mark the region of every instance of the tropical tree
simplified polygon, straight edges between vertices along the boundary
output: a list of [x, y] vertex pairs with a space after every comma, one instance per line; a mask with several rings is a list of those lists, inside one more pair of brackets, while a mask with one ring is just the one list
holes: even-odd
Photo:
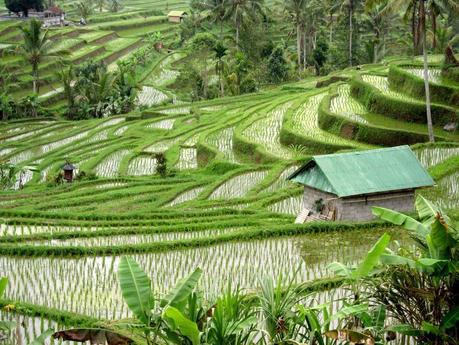
[[346, 15], [348, 19], [348, 65], [352, 67], [354, 59], [353, 53], [354, 49], [354, 34], [355, 34], [354, 30], [355, 14], [361, 3], [361, 0], [346, 0], [341, 3], [340, 12]]
[[88, 17], [93, 13], [94, 9], [94, 5], [92, 1], [90, 0], [80, 0], [74, 4], [75, 9], [78, 16], [86, 21], [87, 21]]
[[220, 40], [215, 46], [213, 49], [215, 53], [216, 64], [215, 65], [216, 72], [219, 78], [220, 92], [221, 97], [225, 96], [224, 95], [224, 83], [223, 76], [225, 69], [225, 63], [223, 59], [227, 54], [227, 49]]
[[204, 98], [207, 98], [208, 80], [208, 72], [207, 68], [208, 64], [207, 62], [211, 53], [214, 49], [216, 45], [216, 41], [213, 35], [209, 33], [198, 33], [193, 39], [190, 44], [191, 49], [196, 53], [202, 58], [202, 67], [203, 89], [203, 94]]
[[95, 1], [95, 5], [99, 10], [99, 12], [102, 12], [104, 7], [106, 4], [106, 0], [97, 0]]
[[388, 0], [387, 0], [373, 6], [372, 8], [366, 8], [364, 16], [369, 27], [373, 32], [374, 38], [370, 42], [372, 50], [372, 62], [376, 63], [385, 55], [386, 37], [390, 31], [394, 26], [394, 22], [398, 15], [394, 14], [390, 12], [386, 13], [387, 10]]
[[[426, 112], [429, 141], [434, 143], [435, 139], [434, 136], [432, 119], [430, 93], [428, 68], [427, 47], [426, 12], [426, 6], [428, 6], [428, 1], [434, 1], [432, 0], [391, 0], [387, 5], [387, 12], [394, 11], [399, 11], [401, 7], [411, 9], [412, 13], [412, 29], [416, 20], [418, 24], [417, 37], [421, 43], [423, 59], [423, 71], [425, 91]], [[380, 4], [385, 0], [371, 0], [366, 3], [367, 8], [372, 9], [379, 4]], [[455, 1], [453, 0], [445, 0], [448, 1]], [[414, 29], [412, 34], [415, 34]], [[352, 1], [354, 0], [347, 0]]]
[[109, 7], [111, 12], [118, 12], [122, 7], [122, 5], [121, 0], [109, 0]]
[[34, 9], [38, 11], [43, 9], [43, 1], [41, 0], [5, 0], [5, 7], [10, 11], [16, 13], [23, 12], [24, 17], [28, 17], [28, 13], [30, 9]]
[[301, 46], [302, 48], [302, 28], [304, 25], [304, 12], [306, 9], [307, 0], [285, 0], [284, 7], [289, 14], [292, 19], [293, 25], [295, 26], [294, 30], [296, 31], [297, 59], [298, 70], [301, 71], [302, 61], [301, 57], [302, 53]]
[[198, 1], [192, 2], [193, 7], [201, 11], [208, 11], [208, 15], [206, 19], [212, 23], [218, 23], [220, 28], [220, 39], [222, 39], [223, 31], [223, 25], [227, 19], [231, 4], [228, 0], [206, 0], [202, 1]]
[[232, 18], [236, 30], [235, 37], [236, 49], [239, 49], [239, 37], [241, 26], [245, 23], [247, 19], [251, 17], [253, 19], [258, 15], [263, 14], [263, 0], [230, 0], [228, 12], [228, 18]]
[[52, 50], [52, 41], [49, 39], [48, 32], [41, 29], [42, 23], [35, 19], [31, 19], [28, 26], [20, 27], [23, 38], [23, 43], [18, 46], [18, 52], [32, 65], [33, 91], [35, 94], [39, 94], [39, 66], [42, 61], [49, 58], [65, 55], [64, 51], [57, 52]]

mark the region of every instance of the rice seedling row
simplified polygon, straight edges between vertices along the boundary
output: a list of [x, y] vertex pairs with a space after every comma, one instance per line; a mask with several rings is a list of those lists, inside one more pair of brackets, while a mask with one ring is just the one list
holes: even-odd
[[131, 152], [128, 150], [120, 150], [111, 154], [95, 167], [95, 172], [98, 177], [116, 177], [119, 173], [119, 169], [122, 159]]
[[150, 107], [154, 105], [159, 104], [168, 99], [168, 96], [164, 93], [151, 86], [143, 86], [142, 89], [137, 98], [137, 104], [142, 106], [146, 106]]
[[133, 158], [129, 163], [127, 174], [130, 175], [135, 176], [152, 175], [156, 173], [156, 169], [157, 163], [155, 158], [147, 156], [139, 156]]
[[281, 145], [280, 140], [280, 133], [284, 116], [288, 109], [292, 106], [291, 102], [280, 105], [269, 113], [262, 119], [257, 121], [243, 131], [243, 135], [253, 141], [262, 145], [266, 151], [281, 158], [287, 159], [292, 157], [292, 153]]
[[215, 189], [209, 197], [210, 200], [221, 199], [229, 199], [241, 197], [245, 196], [249, 191], [252, 188], [266, 177], [268, 173], [267, 171], [255, 171], [246, 173], [233, 177], [222, 184]]
[[[330, 262], [338, 260], [347, 264], [354, 263], [365, 253], [379, 236], [380, 232], [369, 232], [367, 236], [354, 236], [355, 241], [361, 241], [350, 246], [344, 241], [339, 241], [341, 233], [328, 237], [336, 240], [337, 246], [329, 252], [329, 257], [306, 264], [302, 258], [305, 254], [302, 245], [311, 241], [311, 236], [241, 242], [233, 242], [202, 248], [167, 252], [166, 253], [133, 255], [151, 277], [156, 290], [166, 291], [180, 278], [185, 276], [199, 266], [204, 272], [201, 285], [207, 296], [211, 298], [221, 292], [230, 282], [243, 288], [253, 289], [259, 285], [259, 279], [266, 275], [292, 277], [295, 271], [300, 270], [295, 278], [297, 282], [307, 281], [331, 275], [325, 268]], [[116, 273], [120, 257], [88, 257], [75, 259], [38, 257], [34, 258], [22, 258], [0, 257], [1, 275], [8, 273], [10, 280], [5, 297], [13, 299], [74, 312], [99, 318], [117, 319], [132, 316], [122, 300]], [[317, 246], [315, 250], [323, 253], [322, 246]], [[24, 281], [31, 282], [28, 286], [24, 286]], [[66, 291], [65, 298], [60, 292]]]
[[180, 194], [169, 203], [165, 206], [171, 207], [194, 199], [203, 191], [205, 187], [197, 187], [184, 192]]
[[269, 206], [268, 209], [273, 212], [287, 214], [295, 216], [299, 214], [303, 207], [303, 197], [304, 196], [300, 195], [299, 196], [295, 196], [284, 199]]
[[341, 84], [337, 89], [337, 96], [333, 97], [331, 101], [330, 108], [331, 112], [347, 118], [353, 121], [361, 123], [368, 123], [362, 115], [366, 113], [365, 107], [355, 99], [351, 97], [350, 90], [350, 86], [347, 84]]
[[197, 158], [197, 149], [193, 147], [182, 147], [181, 149], [180, 147], [179, 160], [177, 164], [176, 163], [176, 168], [180, 170], [195, 169], [198, 167]]

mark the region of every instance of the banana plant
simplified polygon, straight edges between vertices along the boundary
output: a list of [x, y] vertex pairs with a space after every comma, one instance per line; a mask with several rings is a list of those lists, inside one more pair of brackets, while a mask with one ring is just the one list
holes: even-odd
[[390, 252], [381, 256], [381, 261], [387, 268], [387, 273], [384, 277], [384, 286], [376, 281], [373, 286], [375, 298], [386, 305], [394, 317], [400, 324], [392, 326], [392, 330], [399, 333], [414, 337], [421, 342], [458, 344], [459, 307], [455, 295], [458, 287], [457, 280], [459, 269], [459, 258], [458, 254], [459, 240], [459, 233], [450, 220], [438, 207], [419, 195], [415, 204], [418, 215], [418, 220], [395, 211], [378, 207], [373, 207], [373, 213], [382, 219], [404, 227], [414, 240], [417, 246], [416, 251], [406, 253]]
[[118, 274], [123, 297], [126, 303], [137, 319], [142, 323], [146, 341], [150, 344], [151, 342], [155, 343], [158, 337], [176, 344], [189, 343], [196, 345], [200, 343], [200, 333], [196, 322], [190, 319], [186, 316], [186, 312], [190, 310], [188, 301], [193, 298], [193, 293], [203, 272], [198, 268], [187, 277], [180, 280], [174, 288], [164, 297], [160, 301], [158, 307], [155, 307], [155, 300], [150, 279], [134, 259], [127, 257], [123, 257], [120, 262]]

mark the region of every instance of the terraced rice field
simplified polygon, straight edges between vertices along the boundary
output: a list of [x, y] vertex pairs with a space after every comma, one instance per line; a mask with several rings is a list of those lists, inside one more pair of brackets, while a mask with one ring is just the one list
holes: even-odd
[[[405, 240], [398, 229], [379, 229], [380, 225], [363, 228], [359, 225], [335, 232], [339, 225], [293, 224], [302, 207], [302, 187], [286, 179], [313, 154], [368, 148], [371, 144], [341, 138], [319, 127], [319, 106], [327, 106], [331, 112], [361, 124], [372, 124], [372, 119], [366, 108], [351, 96], [349, 84], [343, 83], [314, 89], [315, 81], [307, 80], [299, 87], [271, 88], [255, 94], [191, 102], [178, 99], [166, 88], [174, 77], [172, 56], [157, 69], [145, 68], [145, 75], [159, 77], [143, 88], [138, 101], [145, 105], [128, 114], [107, 118], [73, 122], [62, 120], [9, 122], [0, 124], [0, 159], [16, 164], [19, 169], [35, 164], [37, 171], [25, 170], [21, 187], [16, 176], [13, 187], [0, 193], [0, 276], [6, 275], [11, 279], [5, 297], [25, 303], [111, 320], [132, 316], [122, 299], [116, 273], [121, 256], [132, 255], [146, 269], [159, 293], [163, 292], [198, 266], [204, 270], [202, 288], [206, 297], [214, 297], [229, 283], [239, 284], [243, 291], [254, 291], [264, 275], [291, 277], [298, 268], [297, 283], [330, 276], [327, 265], [336, 260], [349, 264], [356, 263], [384, 231], [390, 231], [396, 239]], [[421, 162], [436, 178], [437, 186], [419, 192], [451, 212], [457, 212], [459, 201], [457, 160], [459, 136], [451, 132], [443, 143], [414, 145], [413, 150]], [[412, 98], [389, 89], [386, 77], [371, 75], [377, 71], [364, 67], [362, 71], [345, 71], [347, 76], [361, 75], [364, 80], [392, 97], [411, 102]], [[77, 172], [87, 176], [70, 184], [59, 184], [52, 182], [66, 160], [77, 166]], [[118, 29], [107, 48], [116, 49], [118, 44], [132, 42], [132, 29]], [[98, 21], [74, 37], [98, 40], [94, 27], [106, 24]], [[345, 295], [342, 289], [318, 292], [315, 298], [320, 301]], [[166, 160], [166, 177], [158, 176], [155, 154], [162, 152]], [[49, 320], [30, 319], [23, 324], [38, 323], [60, 327]], [[27, 342], [36, 333], [30, 325], [21, 336]], [[295, 145], [286, 145], [283, 138], [294, 135]], [[336, 300], [331, 307], [337, 311], [341, 302]], [[78, 41], [73, 39], [60, 46], [70, 46]], [[104, 28], [104, 35], [111, 35], [114, 31]], [[321, 234], [311, 233], [316, 227], [321, 229]], [[402, 128], [409, 132], [411, 123]], [[116, 27], [123, 23], [118, 17]], [[380, 65], [378, 72], [388, 67]]]
[[143, 87], [137, 99], [137, 103], [142, 106], [146, 106], [149, 107], [163, 102], [168, 99], [168, 96], [164, 93], [151, 86], [143, 86]]
[[[341, 145], [355, 145], [355, 142], [349, 141], [322, 130], [319, 126], [318, 119], [318, 110], [319, 106], [326, 94], [322, 93], [308, 98], [306, 102], [299, 107], [292, 115], [292, 126], [297, 132], [315, 141], [323, 143]], [[333, 98], [332, 102], [334, 111], [340, 114], [342, 110], [338, 107], [342, 99], [336, 99], [340, 97], [346, 97], [341, 94], [340, 96]], [[347, 93], [347, 97], [349, 97], [348, 88], [344, 88]], [[352, 102], [357, 102], [353, 100], [348, 100]], [[360, 122], [361, 118], [357, 117]], [[357, 106], [360, 111], [362, 109]], [[351, 112], [351, 116], [355, 113]]]
[[[441, 69], [437, 68], [436, 69], [432, 68], [428, 68], [428, 76], [429, 82], [432, 82], [437, 84], [441, 84], [442, 80], [441, 75]], [[424, 78], [424, 70], [421, 68], [407, 68], [406, 71], [420, 78]]]
[[346, 84], [338, 86], [337, 92], [337, 96], [333, 97], [331, 101], [330, 110], [334, 113], [347, 118], [352, 121], [363, 123], [368, 123], [362, 115], [365, 114], [366, 110], [364, 106], [358, 101], [351, 97], [350, 92], [350, 86]]
[[284, 116], [291, 105], [291, 103], [285, 103], [270, 112], [262, 119], [257, 121], [243, 131], [243, 135], [253, 141], [262, 145], [265, 150], [270, 153], [284, 159], [292, 158], [292, 153], [280, 144], [280, 133]]
[[418, 159], [422, 163], [424, 167], [429, 168], [443, 162], [449, 158], [456, 156], [459, 156], [459, 147], [449, 147], [444, 148], [438, 147], [432, 148], [424, 148], [415, 151]]
[[262, 181], [267, 175], [267, 171], [256, 171], [239, 175], [232, 178], [226, 181], [215, 189], [209, 198], [212, 199], [228, 199], [242, 197], [252, 188], [258, 183]]
[[95, 170], [97, 177], [114, 177], [118, 176], [120, 164], [122, 159], [129, 154], [129, 150], [121, 150], [111, 154], [107, 157], [100, 163], [96, 166]]
[[139, 156], [132, 159], [129, 163], [127, 174], [129, 175], [136, 176], [150, 175], [154, 175], [156, 171], [156, 167], [157, 163], [155, 158], [147, 156]]
[[[147, 271], [153, 282], [161, 282], [156, 288], [166, 291], [180, 278], [186, 275], [198, 266], [204, 271], [202, 284], [208, 296], [215, 296], [231, 281], [243, 288], [257, 287], [260, 279], [266, 275], [276, 276], [282, 274], [292, 277], [293, 272], [300, 269], [295, 281], [309, 281], [331, 274], [325, 269], [328, 264], [337, 259], [345, 263], [353, 263], [369, 250], [373, 241], [377, 239], [380, 232], [374, 232], [361, 236], [352, 237], [352, 248], [343, 244], [339, 237], [341, 233], [335, 235], [333, 241], [335, 245], [333, 251], [328, 251], [326, 256], [320, 257], [318, 252], [302, 247], [314, 240], [314, 236], [229, 243], [210, 247], [154, 254], [142, 254], [133, 256]], [[0, 265], [12, 273], [8, 297], [40, 305], [55, 306], [60, 309], [101, 318], [116, 319], [132, 316], [122, 301], [115, 273], [119, 263], [119, 257], [104, 256], [75, 259], [36, 258], [32, 259], [0, 257]], [[34, 289], [28, 289], [21, 283], [23, 279], [34, 283]], [[302, 259], [303, 255], [316, 256], [316, 260], [308, 262]], [[68, 298], [62, 299], [57, 291], [64, 290], [68, 291]], [[84, 277], [99, 277], [84, 282], [79, 278]], [[67, 272], [74, 272], [70, 276]]]

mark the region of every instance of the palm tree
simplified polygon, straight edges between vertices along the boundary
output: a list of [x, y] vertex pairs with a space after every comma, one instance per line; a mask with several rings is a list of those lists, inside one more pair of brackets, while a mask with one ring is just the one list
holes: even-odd
[[348, 50], [349, 66], [352, 66], [353, 62], [353, 48], [354, 26], [354, 18], [355, 12], [359, 4], [360, 0], [345, 0], [342, 4], [340, 10], [342, 13], [346, 13], [348, 17], [349, 22], [348, 25], [348, 32], [349, 36], [348, 45]]
[[19, 51], [32, 66], [33, 91], [36, 95], [39, 91], [39, 66], [40, 62], [47, 58], [52, 57], [60, 56], [64, 54], [64, 52], [56, 52], [51, 50], [52, 43], [48, 36], [48, 31], [42, 31], [41, 27], [42, 23], [33, 18], [30, 22], [28, 27], [20, 27], [24, 42], [18, 47]]
[[110, 0], [109, 3], [110, 11], [113, 12], [118, 12], [122, 7], [121, 1], [119, 0]]
[[95, 3], [96, 7], [100, 8], [99, 9], [99, 12], [102, 12], [103, 10], [103, 8], [106, 4], [106, 0], [96, 0]]
[[224, 95], [224, 90], [223, 75], [225, 68], [225, 63], [223, 59], [227, 54], [227, 49], [221, 42], [217, 42], [217, 43], [213, 49], [215, 53], [216, 64], [215, 66], [216, 72], [219, 78], [220, 92], [221, 97], [225, 96]]
[[230, 0], [230, 5], [228, 13], [228, 17], [230, 17], [233, 19], [236, 31], [236, 35], [235, 39], [236, 43], [236, 49], [239, 49], [239, 36], [241, 25], [243, 24], [247, 17], [254, 17], [259, 14], [263, 14], [263, 0]]
[[[430, 95], [428, 67], [427, 48], [426, 9], [430, 6], [428, 2], [433, 0], [390, 0], [387, 6], [387, 13], [398, 13], [402, 7], [407, 9], [412, 8], [412, 22], [418, 22], [418, 29], [417, 33], [419, 41], [421, 42], [423, 59], [423, 71], [425, 90], [427, 123], [428, 129], [429, 141], [433, 143], [435, 139], [434, 137], [432, 120]], [[373, 8], [382, 2], [382, 0], [369, 0], [366, 5], [369, 9]], [[419, 1], [419, 7], [414, 7], [415, 3], [412, 1]], [[457, 0], [443, 0], [449, 2]]]
[[298, 68], [301, 72], [301, 52], [302, 28], [304, 23], [303, 18], [304, 12], [306, 8], [306, 0], [285, 0], [284, 6], [286, 11], [289, 13], [293, 20], [293, 24], [294, 24], [297, 36], [297, 58]]
[[373, 45], [373, 62], [376, 63], [385, 55], [385, 40], [386, 36], [389, 31], [393, 26], [391, 25], [397, 16], [397, 15], [389, 13], [390, 14], [386, 14], [386, 8], [389, 0], [384, 0], [384, 1], [374, 6], [370, 10], [367, 7], [365, 17], [367, 22], [371, 28], [374, 34]]
[[218, 22], [220, 27], [220, 39], [222, 39], [223, 29], [223, 25], [227, 18], [229, 9], [231, 5], [228, 0], [205, 0], [201, 2], [192, 3], [194, 7], [200, 10], [208, 10], [209, 14], [208, 18], [211, 23], [215, 23]]
[[87, 19], [93, 12], [93, 3], [89, 0], [83, 0], [76, 3], [75, 4], [75, 9], [79, 17], [85, 19], [83, 20], [87, 21]]

